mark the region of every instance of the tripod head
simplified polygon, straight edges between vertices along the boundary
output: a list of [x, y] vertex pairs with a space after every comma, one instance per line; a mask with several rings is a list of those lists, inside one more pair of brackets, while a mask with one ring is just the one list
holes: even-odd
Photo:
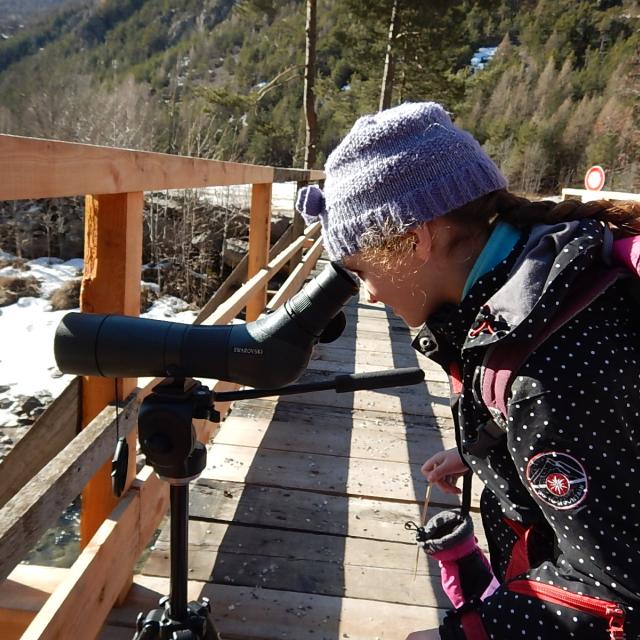
[[225, 392], [212, 392], [205, 386], [193, 379], [167, 378], [153, 388], [152, 393], [143, 400], [139, 413], [138, 432], [141, 449], [147, 458], [147, 462], [160, 477], [174, 484], [184, 483], [196, 477], [205, 466], [199, 450], [191, 419], [208, 418], [216, 422], [220, 418], [214, 408], [215, 401], [226, 402], [247, 399], [298, 394], [327, 390], [335, 390], [337, 394], [359, 390], [406, 386], [416, 384], [424, 380], [424, 373], [419, 367], [357, 374], [340, 375], [328, 380], [289, 385], [281, 388], [263, 389], [249, 389]]

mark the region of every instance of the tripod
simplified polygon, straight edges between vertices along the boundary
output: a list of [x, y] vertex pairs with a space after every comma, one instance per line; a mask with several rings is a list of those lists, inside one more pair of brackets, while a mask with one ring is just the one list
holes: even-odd
[[206, 465], [206, 448], [196, 439], [192, 419], [207, 418], [217, 422], [220, 418], [213, 407], [213, 400], [228, 401], [303, 393], [324, 390], [334, 390], [338, 393], [369, 389], [417, 384], [423, 380], [424, 374], [420, 369], [403, 369], [362, 374], [342, 375], [326, 381], [291, 385], [275, 389], [251, 389], [214, 393], [194, 379], [180, 377], [168, 378], [155, 387], [143, 401], [138, 416], [140, 448], [159, 477], [170, 484], [170, 595], [160, 599], [160, 607], [138, 615], [136, 633], [133, 640], [221, 640], [211, 618], [210, 604], [207, 598], [187, 603], [188, 534], [188, 504], [189, 482], [197, 478]]
[[203, 597], [200, 601], [187, 602], [188, 532], [188, 516], [189, 482], [197, 478], [206, 465], [206, 450], [203, 444], [197, 441], [192, 422], [194, 418], [216, 417], [211, 415], [211, 394], [208, 388], [193, 379], [177, 378], [168, 378], [154, 388], [151, 394], [142, 401], [138, 420], [140, 445], [149, 465], [153, 467], [159, 477], [170, 484], [170, 595], [162, 598], [159, 603], [160, 607], [138, 615], [134, 640], [221, 640], [213, 623], [209, 600]]

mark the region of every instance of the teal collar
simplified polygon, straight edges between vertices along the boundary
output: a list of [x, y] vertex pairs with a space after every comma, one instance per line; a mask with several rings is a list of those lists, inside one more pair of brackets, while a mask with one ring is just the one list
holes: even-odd
[[463, 299], [478, 279], [492, 269], [508, 256], [521, 236], [521, 232], [511, 225], [505, 222], [499, 222], [495, 227], [482, 251], [478, 257], [468, 277], [463, 290], [462, 297]]

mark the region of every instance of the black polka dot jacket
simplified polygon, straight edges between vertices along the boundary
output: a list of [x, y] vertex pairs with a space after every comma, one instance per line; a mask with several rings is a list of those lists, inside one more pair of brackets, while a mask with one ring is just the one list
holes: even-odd
[[[640, 310], [630, 288], [631, 277], [622, 271], [597, 298], [529, 353], [514, 373], [507, 397], [507, 411], [503, 421], [487, 409], [479, 386], [489, 350], [508, 352], [535, 340], [561, 310], [568, 297], [609, 267], [606, 263], [609, 234], [599, 222], [590, 219], [531, 227], [505, 260], [475, 283], [459, 306], [446, 306], [431, 317], [413, 342], [417, 350], [442, 365], [452, 381], [452, 407], [459, 449], [476, 478], [484, 482], [481, 510], [493, 568], [502, 585], [494, 595], [477, 606], [488, 639], [639, 638], [640, 576], [640, 444]], [[482, 638], [476, 631], [465, 631], [464, 612], [447, 614], [440, 631], [444, 639]]]

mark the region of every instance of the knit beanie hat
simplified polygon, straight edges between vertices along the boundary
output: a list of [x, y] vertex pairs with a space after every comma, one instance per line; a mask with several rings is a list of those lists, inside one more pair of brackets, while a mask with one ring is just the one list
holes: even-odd
[[363, 232], [371, 228], [380, 228], [389, 221], [406, 230], [453, 210], [492, 191], [505, 188], [508, 182], [473, 137], [455, 126], [442, 106], [433, 102], [404, 104], [357, 120], [352, 129], [326, 160], [324, 193], [318, 186], [305, 187], [299, 191], [296, 206], [308, 225], [320, 219], [326, 251], [332, 261], [356, 253], [361, 249], [360, 240]]

